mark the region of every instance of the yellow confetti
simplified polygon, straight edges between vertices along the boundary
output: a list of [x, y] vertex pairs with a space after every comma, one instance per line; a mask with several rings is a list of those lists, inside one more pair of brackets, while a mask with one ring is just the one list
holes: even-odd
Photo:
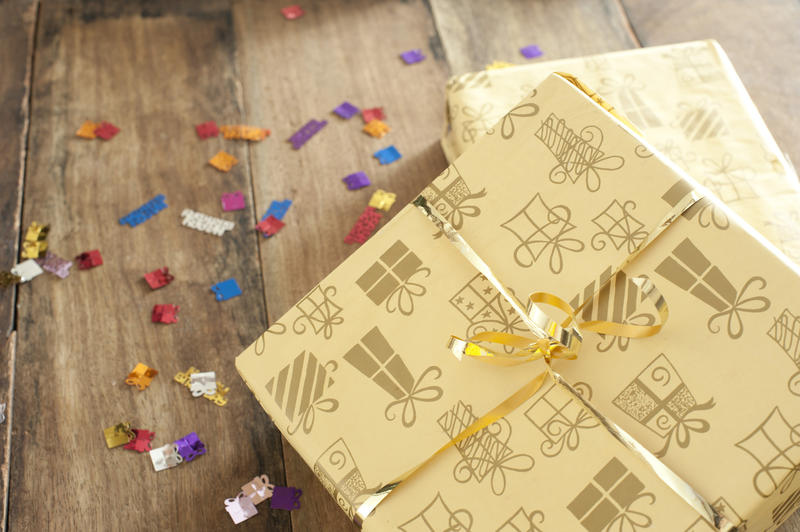
[[485, 70], [489, 70], [500, 69], [516, 66], [515, 64], [496, 60], [491, 63], [485, 66]]
[[381, 138], [387, 134], [390, 130], [390, 126], [379, 120], [375, 119], [370, 121], [364, 126], [363, 131], [376, 138]]
[[379, 188], [372, 196], [368, 205], [371, 207], [383, 210], [388, 212], [392, 206], [396, 199], [396, 194], [394, 193], [387, 192]]

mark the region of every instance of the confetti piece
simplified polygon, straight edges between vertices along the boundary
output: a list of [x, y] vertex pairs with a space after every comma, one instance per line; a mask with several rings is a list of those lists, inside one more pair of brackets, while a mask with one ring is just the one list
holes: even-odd
[[151, 441], [156, 433], [142, 429], [132, 429], [135, 436], [133, 440], [124, 445], [123, 449], [134, 450], [142, 453], [151, 451]]
[[136, 386], [138, 390], [142, 391], [149, 386], [153, 379], [158, 373], [158, 371], [141, 363], [137, 363], [137, 364], [130, 374], [126, 378], [125, 383], [132, 386]]
[[165, 444], [164, 446], [154, 449], [149, 452], [155, 471], [160, 471], [175, 467], [183, 462], [183, 457], [178, 452], [177, 446], [173, 444]]
[[19, 277], [22, 283], [31, 281], [34, 278], [42, 274], [43, 271], [39, 264], [33, 259], [27, 259], [11, 268], [10, 273], [15, 276]]
[[292, 135], [288, 140], [292, 143], [293, 149], [297, 150], [304, 145], [307, 141], [324, 127], [327, 123], [327, 121], [317, 121], [312, 119], [299, 130]]
[[164, 324], [175, 323], [178, 321], [177, 314], [180, 308], [178, 305], [170, 304], [156, 304], [153, 308], [151, 316], [151, 321], [154, 323], [166, 323]]
[[260, 476], [256, 477], [242, 487], [242, 494], [246, 495], [255, 505], [259, 504], [272, 496], [275, 486], [270, 484], [268, 476], [265, 473]]
[[293, 20], [299, 18], [304, 15], [304, 10], [298, 5], [289, 5], [281, 9], [281, 12], [287, 20]]
[[242, 292], [235, 278], [231, 278], [211, 286], [211, 290], [215, 293], [216, 301], [225, 301], [235, 297], [240, 296]]
[[339, 116], [344, 119], [349, 119], [353, 116], [359, 112], [359, 109], [350, 103], [346, 101], [342, 103], [332, 111]]
[[0, 423], [3, 423], [6, 419], [5, 413], [6, 409], [6, 405], [7, 406], [5, 402], [1, 403], [0, 404]]
[[26, 232], [25, 240], [33, 242], [40, 241], [45, 241], [49, 232], [49, 225], [40, 224], [35, 221], [31, 223]]
[[219, 130], [216, 123], [213, 121], [207, 121], [209, 122], [202, 123], [195, 126], [196, 131], [198, 136], [202, 139], [207, 139], [213, 137], [217, 137], [219, 133]]
[[206, 453], [206, 449], [203, 443], [195, 432], [191, 432], [182, 438], [177, 439], [174, 443], [180, 456], [186, 461], [191, 461], [197, 457]]
[[392, 145], [385, 148], [374, 153], [373, 156], [377, 158], [381, 165], [389, 164], [401, 158], [402, 156], [396, 148]]
[[392, 206], [396, 199], [396, 194], [385, 191], [381, 189], [377, 189], [373, 194], [368, 204], [371, 207], [388, 212]]
[[373, 207], [367, 206], [357, 220], [355, 224], [343, 241], [346, 243], [364, 243], [370, 236], [382, 218], [382, 213]]
[[173, 377], [174, 381], [187, 387], [188, 389], [190, 386], [190, 379], [191, 375], [198, 372], [199, 370], [192, 366], [185, 372], [179, 372]]
[[73, 263], [72, 262], [62, 258], [49, 251], [48, 250], [43, 258], [36, 259], [36, 262], [41, 266], [43, 270], [55, 275], [62, 279], [66, 278], [69, 274], [69, 271]]
[[213, 157], [208, 161], [209, 164], [218, 170], [222, 172], [228, 172], [234, 165], [238, 164], [238, 160], [234, 156], [223, 151], [220, 151]]
[[383, 122], [379, 120], [372, 120], [365, 125], [363, 129], [364, 132], [376, 138], [381, 138], [385, 136], [390, 130], [389, 126]]
[[241, 191], [237, 191], [235, 192], [222, 194], [221, 199], [222, 207], [224, 211], [232, 211], [241, 210], [245, 208], [245, 202], [244, 197]]
[[76, 132], [76, 136], [86, 139], [95, 139], [96, 137], [95, 131], [100, 124], [87, 120], [80, 127]]
[[347, 185], [348, 190], [356, 190], [370, 185], [371, 183], [367, 175], [363, 171], [359, 171], [349, 175], [341, 180]]
[[274, 509], [295, 510], [300, 508], [300, 497], [302, 494], [302, 490], [292, 487], [274, 486], [273, 494], [270, 500], [270, 508]]
[[258, 223], [255, 227], [258, 230], [265, 236], [273, 236], [282, 229], [285, 225], [282, 221], [278, 219], [273, 216], [269, 216]]
[[138, 208], [118, 220], [121, 225], [127, 224], [131, 227], [134, 227], [142, 223], [161, 211], [167, 208], [168, 206], [165, 202], [165, 197], [163, 194], [159, 194]]
[[231, 518], [236, 525], [258, 514], [258, 512], [252, 500], [243, 493], [241, 493], [235, 498], [225, 499], [225, 507]]
[[103, 260], [99, 250], [92, 250], [80, 254], [73, 259], [78, 264], [78, 269], [83, 270], [94, 268], [103, 264]]
[[409, 50], [400, 54], [400, 56], [407, 65], [417, 63], [422, 61], [427, 57], [422, 53], [421, 49], [412, 49], [414, 50]]
[[217, 389], [216, 376], [215, 372], [195, 372], [190, 377], [190, 391], [193, 397], [199, 397], [207, 394], [211, 395], [215, 394]]
[[[266, 213], [262, 216], [261, 221], [265, 220], [271, 216], [279, 220], [282, 220], [292, 203], [292, 201], [288, 199], [281, 201], [272, 201]], [[269, 238], [271, 236], [262, 232], [262, 234], [265, 238]]]
[[217, 218], [201, 213], [193, 211], [190, 209], [184, 209], [181, 214], [182, 218], [182, 225], [199, 231], [204, 232], [218, 236], [222, 236], [227, 231], [232, 230], [235, 226], [234, 222]]
[[529, 59], [539, 57], [543, 55], [543, 52], [539, 49], [538, 45], [530, 45], [520, 48], [520, 53], [525, 57]]
[[8, 271], [0, 271], [0, 286], [5, 287], [20, 283], [22, 281], [21, 277], [12, 273]]
[[104, 429], [104, 436], [109, 449], [117, 447], [128, 443], [136, 437], [132, 430], [129, 422], [122, 422]]
[[203, 395], [203, 397], [215, 403], [216, 405], [221, 407], [227, 404], [227, 398], [225, 398], [226, 394], [230, 391], [230, 388], [226, 386], [219, 382], [217, 382], [216, 392], [212, 395], [213, 394], [207, 394]]
[[47, 243], [46, 239], [49, 232], [49, 226], [40, 224], [34, 221], [27, 229], [25, 239], [22, 244], [21, 258], [28, 259], [38, 259], [47, 249]]
[[96, 128], [94, 132], [96, 136], [106, 141], [111, 139], [119, 133], [120, 129], [108, 122], [102, 121]]
[[224, 125], [219, 128], [223, 135], [223, 138], [231, 140], [239, 140], [260, 141], [269, 136], [270, 130], [253, 126], [243, 125]]
[[379, 107], [362, 110], [362, 116], [364, 123], [368, 123], [373, 120], [381, 120], [386, 119], [382, 108]]
[[145, 274], [144, 278], [150, 287], [154, 290], [166, 286], [174, 280], [174, 276], [169, 273], [168, 267], [164, 267]]
[[516, 66], [512, 63], [507, 63], [509, 62], [495, 60], [492, 63], [485, 66], [485, 70], [501, 69]]

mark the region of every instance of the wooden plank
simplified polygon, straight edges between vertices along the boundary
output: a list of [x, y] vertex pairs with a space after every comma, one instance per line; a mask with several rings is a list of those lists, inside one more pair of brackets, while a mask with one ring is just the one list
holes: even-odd
[[[39, 220], [51, 223], [49, 242], [54, 252], [66, 257], [99, 247], [105, 263], [89, 271], [73, 271], [65, 281], [47, 274], [19, 289], [18, 349], [11, 467], [10, 528], [22, 530], [214, 530], [233, 526], [222, 502], [254, 476], [268, 471], [276, 485], [284, 483], [280, 438], [234, 369], [233, 358], [267, 323], [257, 255], [257, 240], [249, 225], [254, 216], [252, 200], [240, 213], [221, 213], [220, 193], [252, 190], [248, 150], [259, 151], [262, 147], [218, 139], [199, 141], [192, 125], [212, 118], [226, 124], [241, 122], [242, 102], [238, 96], [232, 18], [227, 2], [190, 2], [160, 3], [120, 0], [116, 2], [43, 3], [36, 50], [29, 157], [23, 221]], [[106, 447], [102, 429], [123, 420], [156, 432], [154, 448], [196, 431], [208, 448], [206, 455], [167, 471], [154, 472], [149, 455]], [[228, 405], [221, 408], [202, 398], [194, 398], [171, 378], [191, 366], [216, 371], [219, 380], [230, 386]], [[180, 226], [180, 214], [185, 207], [235, 221], [236, 229], [220, 238]], [[169, 208], [135, 228], [120, 225], [116, 220], [157, 195], [164, 194]], [[78, 139], [73, 133], [85, 119], [109, 120], [122, 129], [112, 141]], [[262, 503], [261, 514], [241, 525], [236, 530], [289, 530], [289, 512], [271, 511]], [[160, 370], [150, 387], [141, 392], [123, 383], [126, 376], [138, 361]], [[209, 289], [211, 284], [235, 276], [245, 295], [219, 304]], [[181, 305], [178, 324], [150, 324], [151, 307], [159, 302]], [[168, 286], [152, 293], [141, 275], [166, 264], [177, 278]], [[223, 147], [241, 161], [231, 172], [223, 175], [204, 163]]]
[[794, 66], [800, 53], [800, 33], [797, 28], [800, 17], [800, 3], [796, 0], [771, 0], [767, 2], [674, 0], [657, 1], [647, 0], [623, 0], [623, 4], [635, 31], [644, 46], [649, 46], [701, 39], [714, 38], [720, 43], [728, 55], [780, 147], [786, 152], [797, 167], [800, 162], [800, 146], [796, 139], [796, 119], [800, 114], [800, 101], [797, 97], [800, 80], [800, 71]]
[[537, 44], [544, 53], [541, 60], [555, 59], [608, 52], [638, 46], [614, 0], [562, 0], [555, 2], [533, 2], [522, 0], [498, 0], [490, 2], [465, 2], [457, 0], [429, 0], [445, 54], [454, 75], [480, 69], [496, 60], [518, 63], [527, 62], [518, 49], [529, 44]]
[[[285, 219], [287, 225], [277, 237], [262, 242], [261, 253], [270, 320], [276, 320], [356, 248], [342, 241], [377, 187], [397, 193], [397, 201], [389, 216], [395, 214], [447, 166], [438, 142], [443, 121], [443, 93], [447, 70], [427, 8], [420, 0], [407, 2], [321, 1], [302, 2], [307, 15], [291, 22], [280, 17], [281, 2], [243, 1], [236, 11], [238, 49], [248, 121], [274, 130], [266, 149], [252, 154], [257, 211], [263, 214], [271, 200], [293, 199], [294, 203]], [[297, 454], [287, 445], [285, 456], [288, 481], [304, 490], [302, 510], [292, 514], [295, 529], [335, 531], [355, 529]], [[383, 105], [391, 132], [381, 140], [363, 134], [360, 116], [344, 121], [330, 112], [345, 99], [361, 108]], [[310, 119], [329, 121], [325, 128], [297, 152], [285, 140]], [[341, 178], [360, 169], [367, 173], [374, 186], [357, 191], [347, 191]], [[404, 156], [400, 161], [381, 167], [371, 153], [393, 143]], [[428, 57], [424, 62], [406, 67], [397, 55], [411, 48], [422, 48]]]

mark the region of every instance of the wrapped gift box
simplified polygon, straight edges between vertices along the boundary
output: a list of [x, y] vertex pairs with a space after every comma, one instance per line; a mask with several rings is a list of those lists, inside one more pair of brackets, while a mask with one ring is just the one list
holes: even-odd
[[[660, 334], [639, 340], [587, 333], [577, 361], [556, 361], [555, 367], [580, 394], [662, 460], [729, 519], [752, 530], [774, 529], [800, 504], [800, 303], [800, 269], [718, 199], [710, 196], [686, 211], [584, 307], [580, 317], [646, 325], [656, 322], [656, 311], [631, 280], [643, 274], [656, 283], [669, 305], [671, 317]], [[450, 335], [468, 336], [488, 329], [526, 335], [527, 328], [509, 304], [417, 207], [409, 205], [236, 358], [237, 368], [265, 410], [351, 518], [371, 493], [421, 462], [544, 370], [541, 361], [510, 367], [490, 365], [475, 359], [457, 360], [445, 346]], [[421, 193], [431, 207], [457, 230], [519, 300], [532, 291], [548, 291], [576, 304], [591, 295], [690, 189], [708, 191], [564, 77], [553, 74], [499, 120], [498, 124]], [[401, 485], [364, 521], [365, 530], [440, 531], [565, 531], [712, 530], [712, 526], [593, 418], [576, 398], [550, 382], [512, 413], [440, 454]]]
[[777, 145], [723, 50], [714, 40], [693, 42], [617, 52], [588, 57], [541, 62], [456, 76], [447, 84], [447, 122], [441, 144], [450, 162], [472, 145], [514, 105], [552, 72], [568, 72], [579, 77], [625, 115], [658, 150], [708, 188], [791, 258], [800, 264], [800, 189], [796, 173]]

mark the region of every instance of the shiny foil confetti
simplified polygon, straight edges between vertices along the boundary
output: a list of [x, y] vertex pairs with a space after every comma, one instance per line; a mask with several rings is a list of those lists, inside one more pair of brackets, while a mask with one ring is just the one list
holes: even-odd
[[245, 140], [258, 142], [270, 135], [270, 130], [258, 127], [245, 125], [224, 125], [219, 127], [224, 139], [233, 140]]
[[491, 63], [485, 66], [485, 70], [490, 70], [501, 69], [516, 66], [512, 63], [496, 60]]
[[182, 218], [182, 225], [199, 231], [204, 232], [218, 236], [222, 236], [227, 231], [232, 230], [235, 226], [234, 222], [221, 219], [187, 209], [184, 209], [181, 214]]
[[382, 217], [382, 213], [373, 207], [367, 206], [357, 220], [355, 224], [343, 241], [346, 243], [364, 243], [371, 235], [379, 223]]
[[396, 199], [396, 194], [385, 191], [381, 189], [379, 189], [374, 192], [369, 201], [368, 206], [388, 212], [390, 210]]
[[231, 278], [211, 286], [210, 289], [215, 295], [216, 301], [224, 301], [241, 295], [242, 292], [235, 278]]
[[22, 281], [21, 277], [12, 273], [8, 271], [0, 271], [0, 287], [7, 287], [16, 284], [20, 283]]
[[178, 452], [178, 447], [174, 444], [165, 444], [164, 446], [153, 449], [149, 452], [150, 457], [156, 472], [175, 467], [184, 461], [183, 457]]
[[190, 375], [190, 391], [193, 397], [199, 397], [206, 394], [211, 395], [215, 394], [217, 389], [216, 374], [213, 372], [196, 372]]
[[88, 120], [87, 119], [80, 127], [76, 132], [76, 136], [86, 139], [95, 139], [96, 137], [95, 131], [99, 124]]
[[273, 236], [282, 229], [285, 225], [282, 221], [278, 219], [273, 216], [269, 216], [258, 223], [255, 227], [258, 230], [265, 236]]
[[49, 251], [48, 250], [43, 258], [36, 259], [36, 262], [41, 266], [43, 270], [48, 272], [62, 279], [66, 278], [69, 274], [69, 271], [72, 266], [72, 262], [62, 258]]
[[170, 304], [155, 304], [151, 314], [151, 321], [154, 323], [163, 323], [168, 324], [178, 322], [177, 314], [180, 308], [178, 305]]
[[381, 138], [385, 136], [390, 130], [389, 126], [383, 122], [379, 120], [372, 120], [363, 127], [363, 131], [368, 134], [376, 138]]
[[110, 140], [120, 132], [120, 129], [109, 122], [102, 121], [95, 129], [94, 132], [96, 136], [106, 141]]
[[371, 183], [368, 177], [365, 172], [359, 171], [349, 175], [342, 179], [342, 180], [346, 185], [349, 190], [356, 190], [370, 185]]
[[27, 229], [25, 238], [22, 244], [21, 258], [28, 259], [38, 259], [47, 249], [47, 236], [49, 232], [49, 226], [38, 223], [34, 221]]
[[199, 438], [196, 432], [192, 432], [181, 438], [177, 439], [174, 443], [180, 456], [186, 461], [191, 461], [197, 457], [206, 453], [206, 449], [204, 443]]
[[138, 451], [140, 453], [151, 451], [151, 441], [156, 433], [142, 429], [132, 429], [134, 434], [134, 438], [122, 447], [125, 449]]
[[145, 280], [152, 290], [164, 287], [174, 280], [174, 276], [169, 273], [168, 267], [164, 267], [150, 272], [144, 275]]
[[376, 152], [372, 155], [377, 158], [381, 165], [389, 164], [401, 158], [402, 156], [396, 148], [392, 145]]
[[234, 165], [238, 164], [238, 160], [234, 156], [223, 151], [220, 151], [208, 161], [211, 166], [222, 172], [229, 172]]
[[304, 15], [304, 10], [298, 5], [289, 5], [281, 9], [281, 12], [286, 20], [293, 20], [299, 18]]
[[94, 268], [103, 264], [103, 260], [99, 250], [92, 250], [80, 254], [73, 259], [78, 264], [78, 269], [83, 270]]
[[236, 525], [258, 514], [258, 512], [253, 501], [243, 493], [241, 493], [235, 498], [225, 499], [225, 508]]
[[130, 227], [134, 227], [142, 223], [161, 211], [167, 208], [168, 206], [165, 202], [165, 197], [163, 194], [159, 194], [138, 208], [118, 220], [121, 225], [129, 225]]
[[271, 497], [275, 486], [269, 482], [269, 478], [265, 473], [260, 476], [256, 477], [242, 487], [242, 493], [252, 500], [253, 503], [257, 505]]
[[543, 55], [543, 52], [539, 49], [538, 45], [530, 45], [520, 48], [520, 53], [525, 57], [529, 59], [539, 57]]
[[409, 50], [400, 54], [400, 56], [407, 65], [415, 64], [422, 61], [427, 57], [422, 53], [421, 49], [412, 49], [414, 50]]
[[274, 509], [295, 510], [300, 508], [300, 498], [302, 494], [302, 490], [292, 487], [274, 486], [273, 494], [270, 500], [270, 508]]
[[16, 265], [10, 271], [11, 274], [20, 278], [20, 282], [24, 283], [30, 281], [43, 273], [43, 271], [39, 264], [33, 259], [28, 259]]
[[296, 150], [303, 146], [308, 140], [322, 129], [327, 123], [327, 121], [317, 121], [312, 119], [296, 132], [288, 139], [292, 146]]
[[219, 382], [217, 382], [216, 390], [214, 394], [206, 394], [202, 396], [211, 401], [216, 405], [221, 407], [227, 404], [227, 398], [225, 397], [230, 390], [230, 387], [228, 387]]
[[353, 116], [359, 112], [359, 109], [350, 103], [346, 101], [344, 101], [332, 111], [343, 119], [349, 119]]
[[200, 139], [206, 139], [218, 136], [219, 132], [217, 125], [214, 121], [208, 121], [195, 126], [196, 133]]
[[245, 208], [245, 202], [244, 197], [241, 191], [234, 191], [236, 192], [222, 194], [221, 199], [222, 209], [227, 212], [228, 211], [232, 211], [241, 210]]
[[374, 120], [381, 120], [385, 119], [383, 108], [379, 107], [367, 109], [362, 110], [362, 118], [364, 123], [368, 123]]
[[[261, 221], [265, 220], [271, 216], [279, 220], [283, 219], [292, 203], [292, 201], [288, 199], [281, 201], [272, 201], [266, 213], [262, 216]], [[267, 238], [271, 235], [262, 232], [262, 235]]]
[[126, 444], [135, 438], [135, 435], [131, 429], [131, 424], [128, 422], [122, 422], [103, 430], [107, 446], [110, 449]]
[[127, 377], [125, 381], [126, 384], [137, 387], [141, 391], [148, 387], [152, 381], [152, 380], [158, 373], [158, 371], [142, 363], [138, 363]]

